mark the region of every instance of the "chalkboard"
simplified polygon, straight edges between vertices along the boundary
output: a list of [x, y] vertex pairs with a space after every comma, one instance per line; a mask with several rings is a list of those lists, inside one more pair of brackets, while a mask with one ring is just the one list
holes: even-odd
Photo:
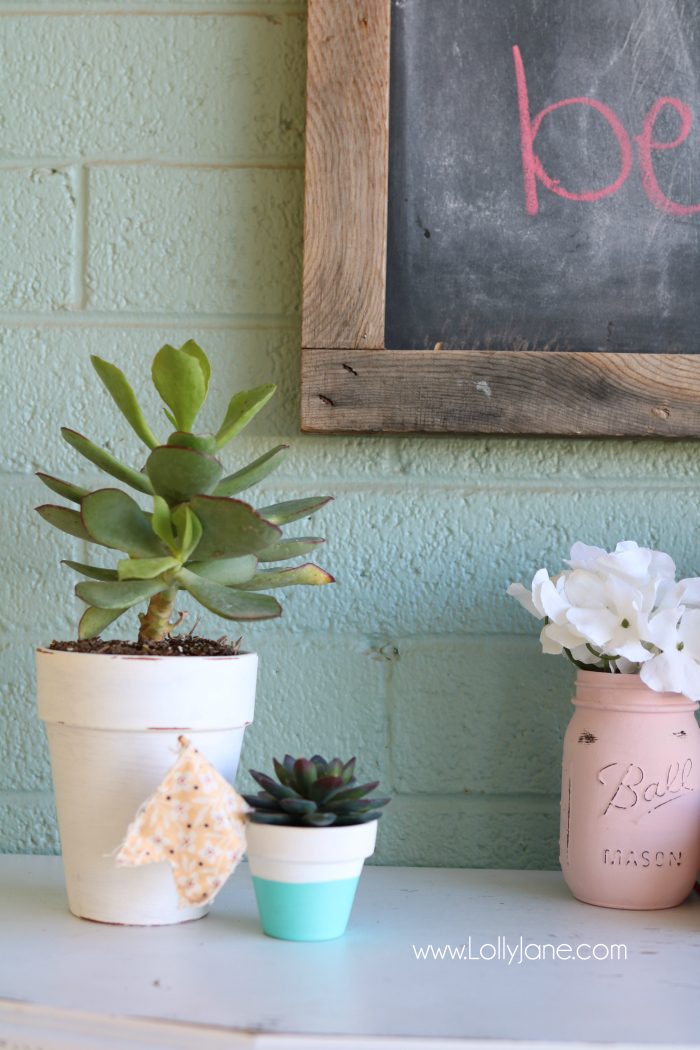
[[302, 348], [302, 429], [320, 432], [431, 432], [700, 436], [700, 138], [700, 8], [680, 0], [309, 0], [306, 182]]
[[700, 6], [679, 0], [393, 0], [391, 36], [389, 190], [386, 326], [386, 348], [478, 347], [483, 349], [692, 353], [700, 352], [700, 122], [700, 63]]

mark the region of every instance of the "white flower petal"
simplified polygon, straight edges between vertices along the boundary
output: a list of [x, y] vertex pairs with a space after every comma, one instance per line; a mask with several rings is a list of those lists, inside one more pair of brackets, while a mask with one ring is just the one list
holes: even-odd
[[681, 598], [684, 605], [700, 607], [700, 577], [694, 577], [681, 580], [678, 585], [680, 592], [679, 602]]
[[545, 615], [550, 619], [554, 621], [563, 619], [568, 609], [569, 605], [558, 591], [554, 583], [545, 575], [545, 579], [540, 579], [536, 585], [533, 579], [533, 600], [536, 605], [542, 608]]
[[652, 658], [654, 654], [645, 648], [638, 639], [631, 639], [629, 642], [617, 643], [613, 645], [612, 652], [637, 665], [645, 662]]
[[544, 613], [537, 608], [533, 602], [531, 592], [526, 589], [521, 583], [511, 583], [507, 589], [507, 594], [513, 597], [530, 613], [540, 619], [543, 617]]
[[616, 659], [616, 667], [619, 672], [625, 674], [637, 674], [640, 670], [640, 666], [639, 662], [632, 662], [621, 655], [617, 661]]
[[589, 608], [604, 608], [608, 605], [607, 596], [606, 581], [597, 574], [581, 569], [575, 569], [568, 574], [565, 583], [565, 594], [571, 605]]
[[564, 562], [576, 570], [576, 568], [587, 569], [594, 568], [595, 564], [599, 558], [607, 553], [603, 548], [588, 545], [578, 540], [571, 548], [570, 559]]
[[552, 625], [546, 625], [542, 630], [540, 634], [540, 641], [542, 648], [542, 652], [545, 654], [558, 655], [563, 652], [563, 647], [561, 643], [552, 638], [549, 632], [549, 627]]
[[686, 655], [695, 660], [700, 660], [700, 609], [688, 609], [683, 614], [678, 629], [678, 641], [682, 643], [684, 647], [683, 651]]
[[544, 627], [543, 632], [554, 643], [571, 650], [572, 649], [586, 644], [587, 639], [567, 623], [558, 624], [551, 622]]
[[652, 576], [662, 579], [675, 580], [676, 568], [674, 561], [669, 555], [663, 552], [655, 550], [650, 551], [651, 558], [649, 567], [649, 571]]
[[614, 574], [634, 580], [645, 580], [649, 578], [650, 552], [634, 544], [625, 549], [619, 549], [623, 546], [619, 543], [615, 552], [606, 555], [599, 560], [598, 571]]
[[700, 664], [695, 660], [688, 658], [684, 663], [684, 680], [683, 693], [690, 699], [694, 701], [700, 701]]
[[[671, 580], [657, 580], [657, 590], [653, 605], [654, 610], [665, 609], [687, 604], [695, 604], [691, 601], [686, 603], [684, 583], [695, 584], [693, 580], [676, 582]], [[700, 586], [696, 591], [692, 586], [689, 593], [693, 594], [697, 592], [698, 604], [700, 604]]]
[[662, 610], [650, 617], [648, 623], [647, 640], [661, 650], [675, 650], [678, 639], [677, 626], [683, 612], [683, 606]]
[[683, 693], [686, 684], [685, 661], [677, 649], [673, 648], [654, 657], [642, 666], [640, 673], [641, 679], [652, 689], [659, 692], [672, 692]]
[[567, 619], [585, 639], [597, 647], [605, 646], [612, 636], [619, 623], [619, 617], [607, 609], [597, 609], [573, 608], [567, 612]]

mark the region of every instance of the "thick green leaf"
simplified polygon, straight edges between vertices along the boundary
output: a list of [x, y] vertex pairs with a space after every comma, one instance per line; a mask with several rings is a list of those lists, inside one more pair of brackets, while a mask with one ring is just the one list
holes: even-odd
[[311, 787], [310, 792], [311, 797], [316, 801], [320, 803], [324, 802], [329, 794], [342, 786], [342, 781], [339, 776], [325, 775], [319, 777]]
[[60, 431], [66, 442], [88, 460], [119, 480], [144, 493], [152, 495], [153, 489], [150, 481], [146, 475], [123, 464], [105, 450], [96, 445], [79, 433], [64, 427]]
[[383, 815], [379, 812], [375, 811], [369, 811], [369, 812], [349, 814], [337, 814], [334, 822], [335, 826], [347, 826], [360, 824], [370, 822], [378, 819]]
[[250, 805], [261, 809], [278, 811], [278, 804], [277, 800], [268, 796], [263, 792], [253, 795], [244, 793], [242, 796], [246, 802]]
[[205, 353], [193, 339], [190, 339], [179, 348], [181, 352], [189, 355], [198, 361], [204, 378], [205, 386], [205, 396], [208, 388], [211, 375], [211, 365]]
[[158, 443], [157, 439], [146, 422], [134, 392], [122, 371], [116, 366], [92, 354], [91, 361], [99, 377], [116, 404], [140, 439], [150, 448], [155, 448]]
[[187, 560], [197, 547], [201, 539], [203, 532], [202, 525], [188, 505], [182, 504], [175, 509], [172, 514], [172, 522], [175, 528], [176, 534], [175, 549], [179, 558], [183, 563]]
[[86, 495], [89, 490], [81, 488], [70, 483], [41, 472], [37, 472], [36, 476], [51, 490], [62, 497], [79, 504], [85, 494]]
[[258, 509], [258, 513], [267, 520], [278, 525], [284, 525], [313, 513], [331, 501], [334, 497], [310, 497], [310, 498], [288, 501], [264, 507]]
[[341, 786], [329, 796], [328, 801], [332, 799], [333, 804], [360, 799], [367, 795], [378, 786], [379, 781], [375, 781], [360, 785], [349, 787]]
[[174, 529], [171, 520], [171, 512], [168, 504], [161, 496], [154, 496], [154, 502], [153, 513], [151, 516], [151, 525], [154, 532], [166, 545], [170, 549], [176, 549], [176, 538]]
[[224, 618], [237, 621], [261, 620], [275, 618], [281, 615], [281, 607], [275, 599], [268, 595], [250, 594], [212, 582], [184, 569], [177, 574], [178, 582], [204, 607]]
[[94, 579], [104, 581], [116, 581], [118, 578], [117, 571], [113, 569], [104, 568], [68, 560], [63, 560], [62, 563], [81, 574]]
[[345, 763], [343, 767], [342, 778], [345, 785], [351, 785], [354, 781], [354, 773], [356, 762], [356, 757], [353, 757]]
[[294, 764], [292, 785], [303, 797], [308, 797], [312, 786], [318, 778], [318, 771], [315, 764], [303, 758], [298, 758]]
[[309, 799], [301, 798], [292, 798], [290, 799], [280, 799], [279, 804], [280, 808], [284, 811], [295, 815], [299, 815], [317, 812], [317, 807], [316, 803]]
[[82, 582], [76, 585], [75, 592], [78, 597], [90, 605], [102, 609], [116, 609], [123, 610], [164, 590], [165, 586], [162, 580], [130, 580], [117, 582]]
[[225, 586], [235, 586], [245, 583], [253, 577], [258, 562], [254, 555], [247, 555], [236, 558], [224, 558], [207, 561], [197, 561], [188, 563], [186, 568], [204, 578]]
[[169, 437], [166, 444], [171, 447], [184, 447], [194, 449], [200, 452], [213, 455], [216, 451], [216, 441], [214, 435], [199, 435], [183, 431], [174, 431]]
[[126, 609], [109, 610], [92, 607], [88, 607], [83, 614], [79, 623], [78, 635], [80, 640], [93, 638], [98, 636], [102, 630], [124, 613]]
[[213, 457], [190, 448], [169, 446], [160, 446], [151, 452], [146, 463], [146, 470], [156, 493], [172, 504], [185, 502], [198, 494], [208, 494], [213, 490], [221, 476], [223, 469], [219, 461]]
[[265, 773], [250, 769], [250, 774], [253, 778], [266, 793], [273, 798], [278, 800], [284, 798], [293, 798], [297, 797], [297, 793], [291, 788], [275, 781]]
[[198, 496], [191, 501], [191, 506], [203, 528], [203, 535], [197, 550], [198, 561], [221, 557], [236, 557], [249, 554], [253, 554], [272, 545], [281, 536], [281, 531], [275, 526], [266, 521], [249, 505], [241, 501], [222, 497]]
[[124, 551], [132, 557], [160, 557], [167, 553], [152, 529], [150, 518], [127, 493], [116, 489], [102, 489], [88, 495], [82, 500], [82, 517], [89, 539], [111, 548]]
[[332, 825], [336, 823], [336, 817], [334, 813], [328, 812], [320, 812], [311, 813], [307, 814], [300, 818], [305, 824], [316, 827], [324, 827]]
[[291, 786], [290, 780], [291, 776], [290, 772], [285, 765], [275, 758], [273, 758], [273, 765], [279, 781], [286, 786]]
[[295, 819], [292, 815], [279, 812], [269, 812], [265, 810], [256, 810], [249, 814], [249, 819], [254, 823], [273, 825], [281, 825], [290, 826], [296, 823]]
[[191, 353], [166, 344], [155, 356], [152, 367], [152, 376], [154, 384], [162, 399], [172, 412], [174, 424], [179, 430], [190, 431], [197, 415], [206, 397], [208, 378], [199, 359]]
[[46, 504], [35, 508], [40, 515], [49, 523], [60, 530], [85, 541], [94, 542], [94, 539], [86, 529], [79, 511], [57, 505]]
[[368, 812], [382, 807], [386, 805], [390, 802], [390, 798], [382, 798], [378, 799], [360, 799], [348, 801], [336, 804], [336, 799], [333, 800], [333, 810], [339, 814], [354, 814]]
[[180, 562], [175, 557], [162, 557], [158, 558], [151, 558], [123, 559], [118, 562], [117, 571], [119, 580], [149, 580], [158, 577], [164, 572], [179, 566]]
[[302, 565], [283, 569], [265, 570], [256, 574], [248, 581], [240, 585], [243, 590], [258, 591], [296, 585], [322, 585], [335, 582], [333, 577], [314, 563], [306, 563]]
[[300, 537], [296, 538], [283, 539], [258, 554], [258, 561], [267, 563], [286, 560], [305, 555], [326, 541], [322, 538], [316, 537]]
[[219, 482], [214, 491], [216, 496], [232, 496], [256, 484], [275, 470], [287, 454], [288, 445], [279, 445], [235, 473], [226, 477]]
[[233, 396], [229, 404], [224, 421], [216, 434], [217, 447], [220, 448], [230, 441], [264, 406], [274, 394], [276, 389], [275, 384], [266, 384], [248, 391], [241, 392]]

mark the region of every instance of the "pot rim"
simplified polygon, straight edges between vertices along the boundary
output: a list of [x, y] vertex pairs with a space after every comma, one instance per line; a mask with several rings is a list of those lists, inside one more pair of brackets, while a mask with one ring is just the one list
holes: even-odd
[[122, 731], [163, 729], [189, 732], [240, 728], [253, 722], [258, 659], [255, 653], [224, 657], [203, 656], [179, 657], [83, 653], [38, 649], [36, 653], [37, 698], [39, 717], [46, 723], [89, 729]]
[[246, 820], [246, 827], [249, 857], [258, 858], [272, 861], [308, 864], [320, 863], [324, 864], [368, 857], [373, 853], [376, 841], [378, 820], [366, 821], [359, 824], [320, 828], [265, 824]]
[[142, 660], [153, 661], [170, 660], [209, 661], [213, 660], [220, 661], [238, 660], [244, 658], [254, 657], [258, 655], [255, 651], [248, 651], [235, 654], [205, 655], [195, 655], [181, 654], [177, 656], [162, 654], [120, 653], [93, 653], [52, 649], [46, 646], [36, 646], [35, 653], [40, 654], [58, 655], [69, 658], [80, 657], [87, 657], [108, 660]]

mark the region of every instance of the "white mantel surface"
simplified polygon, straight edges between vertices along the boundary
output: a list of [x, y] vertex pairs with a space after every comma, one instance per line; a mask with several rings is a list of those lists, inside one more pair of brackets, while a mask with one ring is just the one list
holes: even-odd
[[[695, 896], [679, 908], [658, 912], [622, 912], [592, 907], [573, 901], [558, 872], [366, 867], [346, 936], [334, 942], [298, 944], [267, 939], [259, 930], [249, 872], [243, 864], [222, 891], [207, 918], [178, 926], [147, 928], [105, 926], [73, 918], [66, 908], [60, 858], [5, 856], [0, 858], [0, 1043], [3, 1050], [70, 1050], [125, 1047], [206, 1050], [210, 1047], [300, 1050], [304, 1048], [450, 1047], [537, 1046], [571, 1046], [599, 1043], [638, 1046], [700, 1046], [700, 897]], [[478, 956], [483, 946], [517, 948], [522, 936], [524, 944], [626, 944], [627, 961], [557, 960], [512, 962], [480, 959], [417, 961], [412, 947], [471, 944], [471, 954]]]

